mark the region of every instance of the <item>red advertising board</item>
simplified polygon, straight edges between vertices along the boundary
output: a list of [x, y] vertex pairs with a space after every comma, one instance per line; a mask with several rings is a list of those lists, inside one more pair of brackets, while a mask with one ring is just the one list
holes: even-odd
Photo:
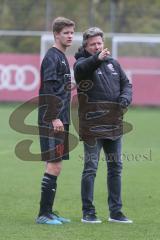
[[119, 63], [120, 61], [122, 67], [124, 68], [132, 82], [133, 86], [133, 99], [132, 104], [135, 105], [160, 105], [160, 59], [158, 58], [144, 58], [122, 57], [120, 58], [119, 59]]
[[35, 96], [37, 96], [39, 87], [39, 79], [40, 79], [39, 75], [40, 57], [39, 55], [25, 54], [0, 54], [0, 101], [25, 101], [30, 99]]
[[[35, 54], [0, 54], [0, 101], [26, 101], [38, 95], [38, 91], [40, 82], [40, 75], [39, 71], [40, 67], [40, 56]], [[160, 105], [160, 58], [140, 58], [124, 57], [120, 57], [119, 61], [121, 65], [126, 72], [132, 82], [133, 86], [133, 105]], [[75, 61], [73, 56], [68, 57], [70, 63], [73, 79], [73, 74], [72, 67]], [[75, 93], [75, 89], [73, 92]]]

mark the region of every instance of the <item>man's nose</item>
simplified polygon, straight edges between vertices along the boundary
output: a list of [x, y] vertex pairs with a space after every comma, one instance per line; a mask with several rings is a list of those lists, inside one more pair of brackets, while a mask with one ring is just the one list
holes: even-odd
[[73, 34], [71, 33], [69, 33], [68, 37], [71, 38], [73, 37]]
[[95, 47], [97, 48], [95, 49], [99, 49], [99, 45], [97, 43]]

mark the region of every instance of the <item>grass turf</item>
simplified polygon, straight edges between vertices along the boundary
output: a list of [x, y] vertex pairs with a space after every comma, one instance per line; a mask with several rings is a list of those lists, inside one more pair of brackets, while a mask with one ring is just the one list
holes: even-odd
[[[107, 222], [108, 215], [108, 211], [106, 187], [106, 165], [102, 154], [100, 159], [95, 188], [95, 203], [98, 216], [103, 220], [103, 224], [95, 225], [84, 224], [80, 223], [81, 213], [80, 188], [80, 182], [83, 165], [83, 148], [81, 142], [70, 154], [70, 161], [64, 161], [63, 166], [63, 170], [58, 180], [58, 189], [55, 204], [55, 209], [59, 211], [62, 215], [71, 219], [72, 223], [61, 226], [55, 226], [35, 225], [35, 219], [38, 211], [40, 190], [40, 184], [44, 169], [44, 164], [41, 162], [21, 161], [15, 156], [14, 147], [20, 140], [28, 138], [35, 139], [31, 150], [38, 153], [39, 149], [38, 138], [20, 134], [11, 129], [8, 122], [10, 115], [17, 106], [13, 105], [0, 104], [1, 128], [0, 151], [0, 183], [1, 187], [0, 202], [0, 240], [26, 239], [39, 240], [63, 239], [75, 240], [90, 239], [95, 240], [99, 239], [122, 240], [143, 240], [156, 240], [160, 239], [159, 225], [160, 223], [160, 211], [159, 204], [160, 200], [159, 179], [160, 160], [159, 162], [160, 152], [159, 122], [160, 116], [159, 109], [144, 108], [131, 108], [126, 114], [125, 119], [133, 125], [133, 130], [124, 136], [123, 153], [123, 172], [122, 185], [123, 209], [127, 216], [133, 219], [134, 223], [130, 225], [110, 223]], [[35, 112], [29, 117], [28, 122], [35, 124], [37, 118]]]

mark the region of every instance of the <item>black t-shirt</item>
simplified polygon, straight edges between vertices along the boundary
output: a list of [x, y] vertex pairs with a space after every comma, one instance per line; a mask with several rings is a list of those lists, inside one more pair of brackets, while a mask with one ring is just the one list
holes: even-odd
[[47, 114], [45, 117], [46, 110], [46, 106], [39, 108], [39, 122], [43, 122], [44, 118], [49, 122], [54, 119], [60, 118], [59, 119], [65, 124], [69, 124], [70, 120], [70, 100], [71, 96], [70, 89], [71, 77], [69, 65], [66, 57], [65, 54], [58, 49], [54, 47], [51, 47], [47, 52], [42, 62], [41, 67], [41, 83], [39, 91], [39, 96], [44, 97], [42, 98], [44, 99], [40, 100], [40, 105], [48, 105], [48, 109]]

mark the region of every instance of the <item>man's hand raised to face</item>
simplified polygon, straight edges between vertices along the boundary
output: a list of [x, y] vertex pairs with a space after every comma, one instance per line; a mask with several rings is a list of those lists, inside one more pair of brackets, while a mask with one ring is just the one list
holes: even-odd
[[100, 60], [104, 60], [109, 54], [110, 56], [110, 50], [109, 52], [108, 48], [106, 48], [102, 50], [98, 56], [99, 61]]

